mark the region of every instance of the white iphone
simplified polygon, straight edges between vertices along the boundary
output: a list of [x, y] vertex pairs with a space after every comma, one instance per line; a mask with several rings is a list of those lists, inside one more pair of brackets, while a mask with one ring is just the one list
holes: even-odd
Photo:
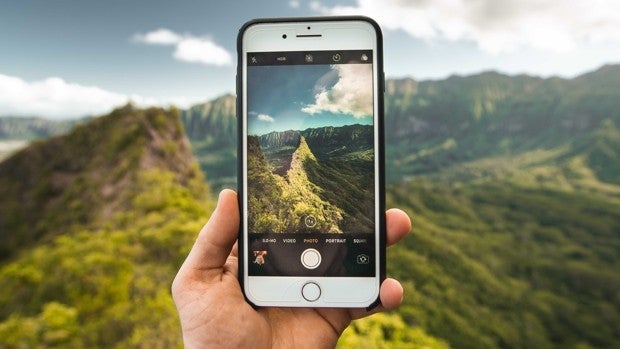
[[255, 306], [308, 307], [372, 307], [379, 303], [379, 289], [385, 274], [385, 251], [383, 97], [382, 35], [378, 25], [367, 17], [318, 17], [314, 18], [263, 19], [250, 21], [241, 28], [238, 39], [237, 112], [239, 127], [239, 196], [241, 219], [239, 238], [239, 277], [246, 299]]

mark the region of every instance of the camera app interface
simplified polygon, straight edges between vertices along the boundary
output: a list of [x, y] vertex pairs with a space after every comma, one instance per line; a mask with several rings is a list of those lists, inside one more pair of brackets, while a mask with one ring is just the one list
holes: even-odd
[[372, 50], [348, 50], [344, 51], [281, 52], [259, 52], [247, 54], [247, 221], [249, 254], [248, 273], [252, 276], [375, 276], [374, 236], [375, 228], [375, 160], [374, 139]]

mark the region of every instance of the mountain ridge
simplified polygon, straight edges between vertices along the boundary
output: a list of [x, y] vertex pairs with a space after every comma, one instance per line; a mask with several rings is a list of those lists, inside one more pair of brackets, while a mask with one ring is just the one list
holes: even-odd
[[[274, 169], [272, 163], [263, 152], [257, 136], [248, 136], [248, 202], [253, 208], [248, 217], [249, 229], [251, 233], [268, 232], [272, 233], [289, 232], [303, 233], [308, 232], [324, 232], [339, 233], [343, 232], [339, 225], [343, 218], [344, 212], [323, 196], [323, 189], [309, 178], [307, 171], [309, 166], [318, 164], [317, 159], [308, 145], [303, 135], [298, 137], [298, 141], [290, 156], [286, 155], [285, 159], [276, 160], [278, 169]], [[316, 220], [313, 226], [306, 226], [303, 222], [308, 215], [314, 216]]]
[[355, 124], [337, 127], [329, 126], [308, 128], [300, 130], [273, 131], [263, 135], [257, 136], [262, 148], [267, 151], [272, 148], [291, 147], [296, 147], [299, 141], [299, 137], [303, 136], [308, 144], [319, 157], [331, 157], [339, 155], [341, 153], [349, 153], [353, 151], [363, 151], [373, 148], [374, 131], [372, 125], [366, 125]]
[[[171, 172], [180, 184], [194, 186], [204, 178], [195, 165], [189, 143], [185, 137], [177, 111], [154, 108], [143, 110], [127, 105], [75, 128], [68, 134], [36, 142], [0, 163], [0, 232], [2, 240], [0, 244], [0, 258], [6, 257], [19, 248], [63, 231], [68, 231], [79, 226], [95, 226], [103, 224], [117, 214], [129, 208], [139, 180], [139, 173], [153, 168]], [[66, 209], [72, 211], [71, 215], [61, 214]]]
[[[493, 71], [487, 71], [470, 75], [453, 75], [444, 79], [418, 81], [412, 78], [390, 79], [386, 80], [386, 165], [398, 169], [389, 173], [387, 177], [388, 182], [395, 183], [406, 177], [437, 174], [438, 169], [457, 163], [466, 163], [478, 159], [501, 155], [515, 155], [540, 148], [551, 149], [572, 141], [596, 129], [606, 119], [610, 119], [616, 126], [620, 125], [620, 115], [608, 114], [607, 110], [617, 110], [620, 97], [615, 91], [620, 90], [620, 64], [607, 64], [572, 78], [550, 77], [545, 78], [523, 74], [511, 75]], [[201, 167], [215, 188], [236, 187], [236, 139], [235, 96], [228, 94], [181, 111], [181, 118]], [[427, 156], [427, 149], [435, 149], [432, 158]], [[317, 148], [306, 134], [309, 144]]]

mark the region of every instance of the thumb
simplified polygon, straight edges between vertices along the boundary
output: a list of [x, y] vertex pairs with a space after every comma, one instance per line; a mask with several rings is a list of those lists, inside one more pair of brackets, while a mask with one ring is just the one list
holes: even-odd
[[237, 198], [237, 194], [232, 190], [226, 189], [219, 193], [218, 204], [206, 225], [201, 230], [182, 268], [186, 268], [202, 270], [221, 268], [225, 263], [238, 236], [239, 222], [239, 212]]

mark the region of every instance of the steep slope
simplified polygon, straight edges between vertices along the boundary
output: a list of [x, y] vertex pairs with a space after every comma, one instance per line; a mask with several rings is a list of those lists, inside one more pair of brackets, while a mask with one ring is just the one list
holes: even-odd
[[339, 127], [327, 126], [329, 127], [313, 128], [307, 129], [301, 132], [316, 155], [320, 158], [330, 158], [344, 155], [348, 155], [359, 152], [363, 152], [373, 148], [373, 142], [374, 138], [372, 126], [355, 124]]
[[[310, 190], [324, 201], [328, 202], [342, 210], [342, 220], [338, 223], [340, 231], [347, 232], [372, 233], [373, 220], [374, 184], [372, 174], [374, 170], [373, 159], [373, 127], [368, 125], [351, 125], [340, 127], [329, 127], [311, 128], [299, 131], [292, 130], [280, 132], [273, 132], [257, 137], [266, 165], [274, 174], [287, 179], [291, 183], [291, 175], [303, 170], [302, 180], [297, 183], [310, 183], [300, 187], [316, 187]], [[305, 147], [312, 156], [303, 161], [295, 161], [294, 154], [306, 153]], [[304, 190], [291, 188], [299, 197]], [[292, 164], [304, 164], [296, 167], [296, 172], [291, 172]]]
[[274, 173], [284, 177], [290, 168], [293, 154], [299, 145], [301, 135], [299, 131], [289, 130], [290, 131], [276, 132], [272, 132], [264, 135], [258, 136], [258, 141], [271, 169], [273, 169]]
[[301, 135], [300, 131], [291, 130], [287, 131], [277, 132], [276, 131], [265, 134], [258, 137], [259, 143], [260, 141], [261, 148], [267, 151], [274, 148], [292, 147], [295, 148], [299, 143], [300, 135]]
[[285, 207], [282, 199], [283, 187], [285, 184], [284, 179], [279, 176], [273, 174], [265, 156], [262, 152], [258, 137], [254, 136], [249, 136], [247, 140], [248, 164], [248, 205], [254, 208], [250, 211], [248, 215], [249, 232], [255, 232], [260, 233], [278, 231], [283, 231], [285, 224], [282, 218], [284, 214]]
[[[299, 136], [296, 147], [290, 157], [290, 162], [284, 175], [273, 173], [272, 168], [261, 149], [258, 137], [251, 135], [248, 139], [248, 191], [249, 195], [248, 202], [253, 208], [248, 219], [250, 231], [262, 233], [267, 232], [321, 232], [342, 233], [339, 225], [343, 218], [343, 211], [321, 197], [324, 190], [309, 180], [307, 170], [312, 163], [316, 164], [317, 160], [303, 136]], [[309, 215], [315, 216], [316, 222], [314, 226], [309, 227], [304, 224], [304, 219]]]
[[225, 95], [203, 104], [199, 104], [181, 112], [181, 119], [195, 154], [199, 161], [201, 169], [208, 175], [211, 185], [216, 189], [225, 187], [236, 188], [236, 159], [237, 121], [235, 115], [235, 108], [236, 98], [232, 95]]
[[131, 209], [131, 198], [135, 195], [140, 173], [146, 170], [161, 169], [175, 174], [175, 181], [181, 184], [199, 187], [203, 177], [194, 162], [189, 145], [184, 135], [177, 111], [167, 111], [155, 108], [140, 110], [128, 105], [76, 128], [69, 134], [31, 145], [0, 164], [0, 258], [5, 258], [17, 249], [53, 235], [71, 230], [77, 227], [95, 227], [104, 225], [117, 214]]
[[[292, 217], [291, 225], [285, 231], [315, 232], [342, 233], [343, 231], [340, 225], [344, 212], [337, 206], [325, 200], [321, 196], [324, 189], [315, 183], [310, 181], [307, 172], [307, 167], [317, 163], [317, 159], [308, 146], [304, 136], [300, 136], [299, 144], [292, 156], [290, 168], [286, 174], [287, 185], [284, 191], [284, 197], [293, 205], [287, 206], [294, 208], [290, 214]], [[316, 224], [311, 228], [302, 223], [305, 217], [310, 215], [316, 218]]]

